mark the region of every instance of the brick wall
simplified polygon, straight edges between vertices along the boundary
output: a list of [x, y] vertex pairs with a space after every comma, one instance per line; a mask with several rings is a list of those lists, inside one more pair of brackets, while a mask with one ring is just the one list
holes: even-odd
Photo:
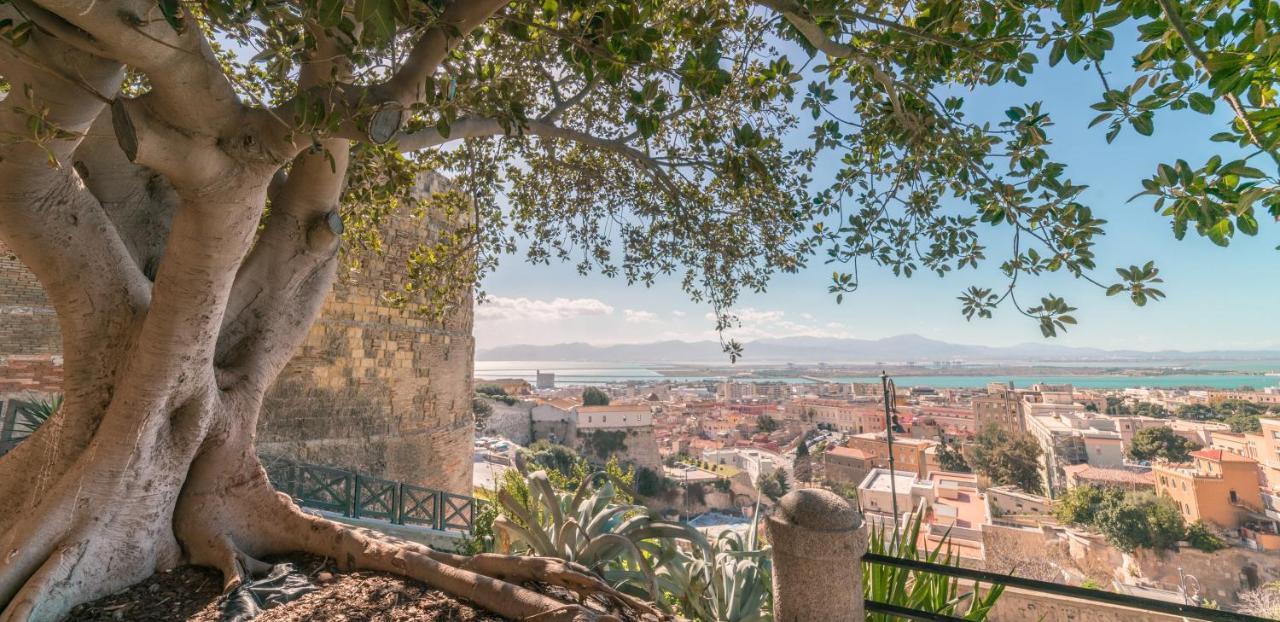
[[[259, 450], [310, 462], [350, 468], [369, 474], [462, 493], [471, 493], [473, 422], [469, 385], [473, 366], [472, 311], [469, 304], [440, 324], [382, 305], [381, 294], [394, 287], [407, 254], [439, 224], [399, 212], [388, 219], [384, 233], [384, 257], [362, 257], [359, 278], [345, 277], [335, 288], [305, 343], [265, 399], [258, 432]], [[56, 392], [61, 388], [60, 347], [56, 321], [36, 278], [0, 245], [0, 392]], [[443, 178], [429, 176], [423, 180], [424, 190], [439, 188]]]

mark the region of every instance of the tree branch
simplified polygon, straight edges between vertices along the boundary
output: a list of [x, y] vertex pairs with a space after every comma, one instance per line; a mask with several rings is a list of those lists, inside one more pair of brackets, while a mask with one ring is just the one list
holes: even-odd
[[[1209, 67], [1209, 57], [1199, 46], [1191, 36], [1175, 5], [1173, 0], [1157, 0], [1167, 20], [1182, 41], [1188, 52], [1207, 72]], [[1271, 149], [1264, 145], [1258, 135], [1242, 104], [1234, 93], [1227, 92], [1223, 96], [1242, 125], [1251, 142], [1256, 146], [1275, 156]]]
[[889, 100], [895, 116], [907, 130], [916, 131], [920, 130], [920, 125], [913, 116], [907, 112], [900, 99], [896, 83], [875, 59], [870, 58], [853, 46], [836, 41], [828, 36], [817, 23], [798, 12], [801, 8], [783, 0], [756, 0], [761, 4], [778, 12], [815, 48], [832, 57], [844, 58], [854, 61], [871, 72], [873, 78], [880, 84]]
[[619, 155], [639, 165], [650, 173], [657, 183], [675, 200], [683, 194], [661, 163], [648, 154], [633, 147], [623, 140], [601, 138], [582, 131], [565, 128], [543, 120], [530, 120], [520, 132], [512, 134], [506, 131], [499, 122], [493, 119], [473, 117], [464, 117], [451, 125], [449, 135], [445, 137], [434, 127], [399, 136], [396, 140], [401, 151], [410, 152], [439, 146], [459, 140], [489, 136], [517, 136], [523, 134], [568, 141]]

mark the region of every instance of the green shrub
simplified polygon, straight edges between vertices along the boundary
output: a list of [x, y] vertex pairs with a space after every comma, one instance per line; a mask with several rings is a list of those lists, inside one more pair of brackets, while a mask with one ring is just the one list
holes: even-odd
[[1197, 521], [1187, 526], [1185, 539], [1192, 547], [1205, 552], [1214, 552], [1228, 547], [1227, 543], [1215, 533], [1208, 528], [1202, 521]]
[[[863, 562], [864, 598], [883, 603], [971, 620], [985, 620], [1003, 591], [1004, 585], [991, 585], [984, 593], [980, 583], [965, 587], [967, 594], [960, 594], [960, 579], [945, 575], [911, 570], [894, 566]], [[922, 556], [916, 545], [922, 525], [922, 514], [915, 513], [903, 528], [901, 546], [891, 528], [872, 528], [867, 552], [945, 565], [960, 567], [960, 558], [952, 553], [949, 536], [943, 538], [935, 548]], [[866, 615], [867, 622], [897, 622], [897, 617], [874, 613]]]

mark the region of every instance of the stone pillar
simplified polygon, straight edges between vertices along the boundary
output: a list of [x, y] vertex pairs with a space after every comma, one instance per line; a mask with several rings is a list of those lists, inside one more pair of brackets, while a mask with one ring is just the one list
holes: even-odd
[[838, 495], [822, 489], [799, 489], [786, 494], [766, 522], [768, 537], [772, 545], [774, 622], [864, 622], [861, 559], [867, 548], [867, 531], [859, 511]]

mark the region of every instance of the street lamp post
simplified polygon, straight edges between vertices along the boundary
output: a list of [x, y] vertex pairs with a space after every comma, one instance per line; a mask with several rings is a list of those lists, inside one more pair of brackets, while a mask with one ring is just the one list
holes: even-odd
[[896, 392], [893, 381], [887, 376], [887, 372], [882, 371], [882, 385], [884, 400], [884, 406], [888, 460], [890, 476], [891, 501], [893, 514], [894, 536], [894, 541], [897, 542], [899, 535], [899, 512], [896, 491], [896, 474], [894, 461], [893, 440], [893, 406], [892, 402]]

